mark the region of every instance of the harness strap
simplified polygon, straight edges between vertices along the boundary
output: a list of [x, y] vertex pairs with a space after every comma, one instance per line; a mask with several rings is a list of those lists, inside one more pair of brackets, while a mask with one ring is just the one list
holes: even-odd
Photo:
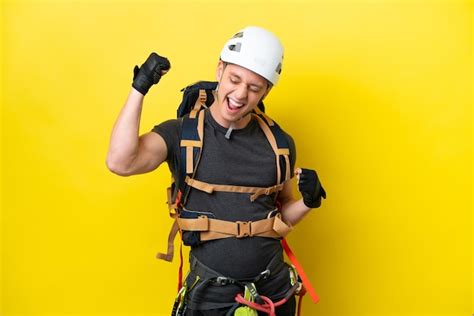
[[179, 218], [176, 219], [179, 229], [187, 231], [196, 231], [201, 232], [200, 237], [201, 241], [205, 241], [233, 237], [239, 238], [256, 236], [261, 237], [277, 238], [284, 237], [292, 230], [292, 226], [287, 224], [281, 219], [281, 215], [277, 214], [276, 216], [256, 221], [239, 221], [233, 222], [209, 218], [203, 215], [195, 219]]
[[[268, 140], [271, 144], [274, 151], [276, 155], [277, 165], [278, 166], [281, 164], [285, 171], [285, 181], [290, 179], [290, 175], [289, 146], [285, 136], [283, 132], [276, 122], [273, 121], [273, 120], [257, 107], [254, 110], [256, 114], [253, 115], [259, 119], [260, 126], [264, 132]], [[280, 157], [283, 157], [283, 161], [280, 160]], [[277, 179], [280, 180], [280, 174]]]
[[240, 186], [228, 185], [212, 184], [197, 180], [198, 179], [193, 179], [188, 176], [185, 179], [185, 181], [189, 186], [194, 188], [205, 192], [209, 194], [213, 193], [214, 191], [219, 192], [249, 193], [254, 193], [249, 197], [252, 202], [256, 200], [260, 195], [269, 195], [275, 192], [281, 191], [283, 188], [283, 183], [269, 187], [254, 187]]
[[179, 230], [179, 227], [177, 221], [175, 220], [171, 229], [168, 236], [168, 247], [167, 252], [166, 254], [162, 253], [157, 253], [156, 258], [164, 260], [170, 262], [173, 260], [174, 252], [174, 241], [177, 234]]
[[253, 277], [241, 279], [236, 279], [225, 276], [209, 267], [205, 265], [194, 256], [192, 252], [190, 252], [189, 259], [189, 266], [190, 270], [194, 272], [204, 282], [197, 286], [196, 285], [196, 290], [204, 288], [203, 283], [210, 280], [210, 282], [220, 286], [223, 286], [231, 284], [235, 284], [242, 287], [246, 283], [256, 283], [261, 280], [265, 280], [270, 276], [279, 273], [283, 269], [287, 269], [287, 265], [283, 262], [283, 258], [280, 256], [274, 256], [267, 265], [264, 271]]
[[171, 211], [176, 209], [178, 207], [178, 203], [175, 201], [173, 201], [172, 194], [172, 189], [173, 188], [169, 187], [167, 189], [167, 200], [168, 208], [170, 212], [170, 217], [174, 218], [178, 216], [177, 213], [171, 213]]
[[199, 231], [201, 241], [205, 241], [233, 237], [239, 238], [256, 236], [260, 237], [277, 238], [284, 237], [292, 231], [292, 226], [287, 224], [281, 219], [281, 214], [275, 216], [257, 221], [238, 221], [234, 222], [208, 218], [207, 216], [200, 216], [195, 219], [189, 219], [176, 217], [168, 236], [168, 246], [167, 253], [157, 253], [156, 258], [171, 262], [174, 256], [174, 241], [179, 230], [194, 231]]
[[207, 95], [204, 89], [200, 89], [199, 91], [199, 95], [192, 110], [191, 111], [189, 117], [191, 118], [195, 118], [198, 112], [201, 108], [201, 107], [205, 106], [207, 98]]
[[[180, 172], [180, 189], [183, 193], [182, 199], [179, 200], [182, 205], [186, 204], [187, 198], [190, 191], [190, 187], [186, 185], [184, 179], [190, 175], [193, 179], [201, 158], [204, 129], [204, 123], [205, 111], [201, 109], [197, 118], [189, 119], [184, 120], [190, 124], [183, 124], [183, 133], [181, 143], [181, 148], [186, 149], [185, 154], [181, 153], [181, 158], [185, 163], [184, 167], [181, 162], [181, 168], [185, 168], [186, 172]], [[192, 137], [195, 139], [187, 139], [183, 137], [186, 133], [188, 137]], [[190, 121], [194, 121], [191, 125]]]
[[256, 114], [263, 117], [269, 126], [274, 126], [274, 121], [261, 110], [257, 107], [254, 110]]
[[291, 177], [290, 172], [290, 167], [289, 154], [290, 156], [289, 148], [280, 148], [274, 134], [277, 130], [279, 134], [281, 131], [274, 128], [274, 131], [273, 133], [269, 126], [269, 125], [275, 127], [275, 123], [269, 118], [266, 115], [263, 117], [267, 119], [267, 123], [258, 115], [253, 114], [257, 120], [261, 129], [262, 129], [268, 140], [275, 154], [276, 159], [277, 173], [277, 183], [281, 183], [282, 172], [281, 171], [280, 157], [284, 157], [285, 165], [285, 175], [284, 181], [288, 181]]
[[296, 258], [285, 239], [284, 238], [281, 242], [286, 254], [295, 267], [303, 283], [304, 289], [308, 292], [312, 299], [315, 304], [319, 301], [319, 298], [304, 271], [301, 265]]

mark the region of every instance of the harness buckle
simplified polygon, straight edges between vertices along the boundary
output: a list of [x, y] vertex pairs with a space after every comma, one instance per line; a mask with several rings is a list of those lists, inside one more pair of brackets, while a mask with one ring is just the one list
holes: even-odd
[[229, 279], [226, 277], [220, 276], [216, 278], [215, 283], [220, 286], [224, 286], [231, 283]]
[[260, 273], [259, 278], [263, 279], [263, 280], [267, 279], [270, 275], [270, 271], [271, 270], [267, 269], [266, 270]]
[[251, 221], [246, 222], [244, 221], [237, 221], [235, 222], [237, 225], [237, 233], [236, 238], [240, 238], [254, 236], [252, 235], [251, 226]]

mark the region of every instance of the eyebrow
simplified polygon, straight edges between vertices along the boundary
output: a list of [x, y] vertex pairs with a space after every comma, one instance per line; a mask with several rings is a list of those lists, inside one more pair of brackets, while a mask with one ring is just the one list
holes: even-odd
[[[260, 85], [255, 83], [250, 83], [250, 85], [252, 85], [258, 88], [262, 89], [264, 87]], [[232, 72], [230, 72], [230, 75], [236, 77], [240, 80], [242, 80], [242, 78], [238, 75]]]

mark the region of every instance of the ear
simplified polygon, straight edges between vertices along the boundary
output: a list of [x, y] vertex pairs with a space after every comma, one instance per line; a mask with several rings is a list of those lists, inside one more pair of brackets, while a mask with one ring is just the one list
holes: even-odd
[[216, 78], [219, 83], [220, 81], [223, 73], [224, 67], [224, 62], [221, 60], [219, 60], [216, 71]]
[[264, 100], [269, 93], [273, 86], [274, 85], [271, 85], [269, 84], [266, 91], [263, 96], [261, 100]]

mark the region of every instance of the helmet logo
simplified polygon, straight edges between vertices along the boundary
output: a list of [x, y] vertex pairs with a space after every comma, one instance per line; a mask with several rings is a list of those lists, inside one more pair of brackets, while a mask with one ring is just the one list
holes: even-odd
[[232, 38], [242, 38], [243, 36], [243, 32], [239, 32], [235, 34]]
[[241, 43], [239, 42], [235, 44], [233, 44], [228, 46], [229, 50], [233, 51], [240, 52], [241, 48]]
[[275, 73], [281, 74], [282, 66], [282, 65], [283, 64], [279, 63], [275, 71], [277, 72]]

